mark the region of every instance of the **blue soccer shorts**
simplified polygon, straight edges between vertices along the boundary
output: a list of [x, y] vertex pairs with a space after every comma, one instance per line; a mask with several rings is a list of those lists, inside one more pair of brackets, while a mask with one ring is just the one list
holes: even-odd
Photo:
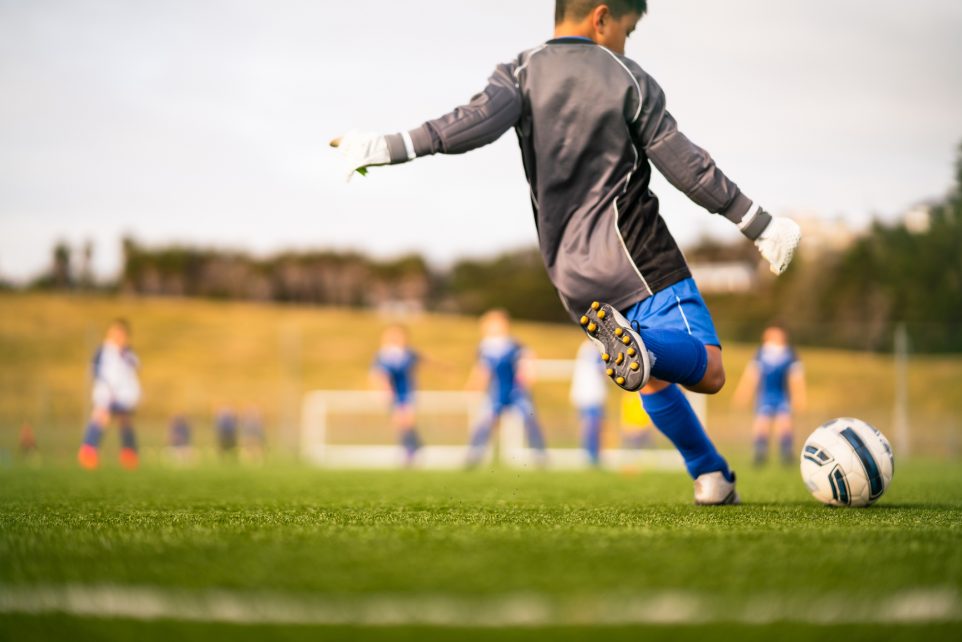
[[672, 329], [686, 332], [706, 345], [722, 347], [709, 311], [693, 279], [689, 278], [666, 288], [621, 312], [636, 330], [649, 329]]

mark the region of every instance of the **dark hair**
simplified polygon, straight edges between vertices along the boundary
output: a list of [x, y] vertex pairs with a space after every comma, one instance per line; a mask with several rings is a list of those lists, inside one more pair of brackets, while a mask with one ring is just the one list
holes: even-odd
[[563, 22], [566, 18], [583, 19], [595, 8], [603, 4], [607, 6], [613, 15], [618, 18], [628, 13], [633, 12], [643, 15], [647, 12], [647, 0], [556, 0], [556, 24]]

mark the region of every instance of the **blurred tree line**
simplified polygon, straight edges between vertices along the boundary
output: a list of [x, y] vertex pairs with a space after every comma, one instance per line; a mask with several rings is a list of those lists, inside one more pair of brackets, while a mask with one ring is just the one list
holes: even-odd
[[[962, 151], [960, 147], [955, 186], [945, 200], [931, 208], [925, 229], [909, 228], [905, 223], [877, 224], [844, 251], [802, 255], [782, 278], [765, 280], [750, 293], [706, 296], [721, 335], [729, 340], [756, 341], [765, 326], [774, 321], [789, 327], [798, 343], [875, 350], [890, 350], [897, 325], [906, 324], [915, 350], [927, 352], [962, 352]], [[537, 249], [514, 250], [493, 258], [463, 260], [444, 270], [435, 270], [417, 254], [383, 262], [357, 253], [323, 251], [281, 254], [261, 259], [240, 253], [176, 246], [149, 248], [127, 238], [123, 241], [124, 266], [118, 282], [99, 287], [128, 294], [218, 298], [380, 308], [406, 311], [431, 310], [475, 315], [494, 307], [506, 308], [515, 318], [566, 323], [568, 318], [546, 273]], [[95, 289], [91, 268], [93, 249], [89, 244], [83, 248], [79, 268], [73, 264], [70, 247], [60, 243], [54, 248], [50, 269], [32, 285], [41, 289]], [[751, 243], [721, 244], [708, 239], [686, 253], [691, 262], [759, 261]]]
[[739, 340], [756, 340], [765, 323], [775, 320], [792, 330], [795, 340], [805, 344], [875, 350], [891, 350], [897, 326], [903, 323], [908, 331], [913, 349], [920, 352], [962, 352], [962, 150], [961, 146], [955, 169], [955, 185], [945, 199], [929, 208], [927, 224], [921, 229], [904, 221], [888, 224], [877, 222], [847, 250], [836, 254], [822, 254], [815, 260], [797, 260], [786, 274], [758, 293], [711, 297], [708, 301], [722, 336]]

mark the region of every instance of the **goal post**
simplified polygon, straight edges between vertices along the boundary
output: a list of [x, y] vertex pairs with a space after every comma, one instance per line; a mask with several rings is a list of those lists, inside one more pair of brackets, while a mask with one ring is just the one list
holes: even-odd
[[[300, 453], [303, 459], [312, 464], [329, 468], [350, 469], [396, 469], [405, 462], [404, 452], [384, 428], [388, 423], [390, 397], [381, 391], [315, 390], [304, 395], [301, 411]], [[426, 444], [417, 454], [416, 467], [422, 469], [452, 470], [462, 468], [467, 460], [470, 434], [486, 410], [486, 396], [478, 392], [428, 390], [416, 392], [414, 402], [419, 428], [423, 422], [435, 425], [435, 434], [427, 435]], [[552, 419], [562, 416], [567, 424], [577, 424], [576, 412], [567, 399], [575, 364], [575, 360], [535, 360], [535, 395], [547, 398], [551, 407], [539, 406], [538, 410]], [[484, 463], [498, 462], [502, 466], [519, 469], [537, 468], [542, 460], [526, 444], [522, 417], [515, 411], [510, 411], [503, 416]], [[604, 448], [601, 454], [601, 467], [615, 470], [638, 469], [680, 470], [684, 462], [674, 449], [636, 449]], [[569, 441], [569, 447], [551, 447], [547, 451], [547, 468], [559, 470], [587, 469], [590, 464], [585, 452]], [[379, 442], [351, 437], [348, 443], [334, 437], [332, 427], [336, 418], [350, 417], [353, 424], [378, 424]], [[696, 413], [705, 422], [707, 405], [704, 396], [688, 394]], [[551, 420], [545, 425], [547, 441], [551, 446], [556, 426]], [[445, 440], [434, 440], [437, 432], [443, 432]]]
[[[339, 413], [355, 416], [370, 415], [385, 417], [388, 413], [389, 398], [384, 392], [372, 391], [319, 390], [306, 393], [302, 406], [300, 450], [302, 458], [311, 463], [331, 468], [395, 468], [403, 463], [404, 456], [397, 444], [335, 444], [330, 441], [329, 426], [332, 415]], [[471, 429], [480, 419], [484, 401], [483, 395], [475, 392], [441, 391], [419, 391], [415, 396], [415, 412], [420, 415], [427, 413], [461, 416], [464, 437], [463, 444], [467, 444]], [[463, 467], [467, 456], [466, 445], [437, 445], [427, 444], [417, 454], [419, 468], [452, 469]]]

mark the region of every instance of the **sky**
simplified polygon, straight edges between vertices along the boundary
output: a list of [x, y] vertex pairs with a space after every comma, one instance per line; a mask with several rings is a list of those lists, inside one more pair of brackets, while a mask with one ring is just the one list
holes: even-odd
[[[264, 254], [283, 249], [331, 248], [361, 250], [382, 258], [418, 250], [440, 265], [464, 256], [482, 256], [535, 243], [535, 231], [516, 140], [510, 132], [493, 145], [463, 156], [429, 158], [398, 167], [380, 168], [348, 184], [328, 140], [351, 128], [392, 134], [441, 115], [481, 90], [494, 66], [552, 36], [553, 0], [492, 0], [470, 3], [435, 0], [340, 2], [321, 0], [0, 0], [0, 277], [24, 280], [44, 270], [54, 241], [94, 242], [96, 272], [107, 279], [120, 268], [119, 239], [126, 233], [148, 244], [179, 242]], [[942, 196], [951, 185], [953, 161], [962, 138], [962, 3], [957, 0], [649, 0], [650, 10], [626, 49], [663, 87], [682, 131], [708, 151], [749, 196], [773, 212], [845, 217], [857, 226], [875, 217], [890, 219], [917, 202]], [[736, 238], [729, 222], [704, 212], [656, 176], [653, 189], [662, 197], [663, 215], [681, 243], [690, 244], [703, 237]]]

